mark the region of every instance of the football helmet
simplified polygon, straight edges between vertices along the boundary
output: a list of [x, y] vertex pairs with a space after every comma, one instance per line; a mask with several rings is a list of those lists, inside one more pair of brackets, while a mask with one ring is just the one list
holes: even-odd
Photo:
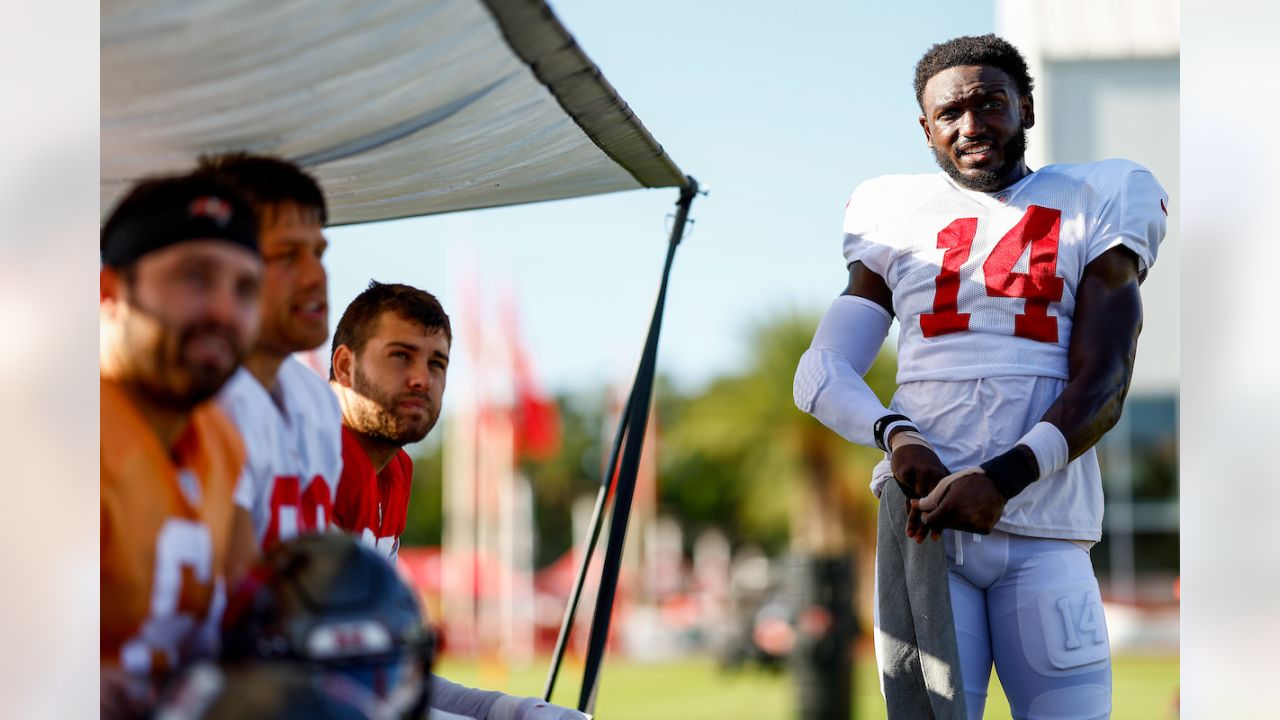
[[429, 700], [431, 664], [434, 656], [434, 637], [426, 625], [415, 594], [385, 559], [346, 534], [313, 532], [276, 546], [254, 567], [230, 598], [224, 618], [222, 660], [231, 664], [249, 661], [281, 661], [301, 664], [323, 673], [336, 671], [364, 685], [405, 717], [421, 717]]

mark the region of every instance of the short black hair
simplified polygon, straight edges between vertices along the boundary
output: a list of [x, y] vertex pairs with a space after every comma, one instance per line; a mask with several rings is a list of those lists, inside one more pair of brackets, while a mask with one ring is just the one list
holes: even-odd
[[406, 320], [420, 324], [426, 331], [439, 330], [452, 344], [452, 338], [450, 321], [436, 297], [430, 293], [404, 284], [392, 283], [381, 283], [372, 279], [368, 288], [357, 296], [343, 312], [333, 336], [330, 355], [330, 380], [336, 379], [332, 366], [333, 354], [340, 345], [347, 345], [355, 354], [361, 352], [370, 339], [378, 321], [385, 314], [391, 312]]
[[272, 211], [284, 204], [294, 204], [303, 211], [313, 213], [321, 226], [328, 224], [327, 207], [323, 191], [314, 177], [292, 162], [278, 157], [240, 152], [212, 155], [203, 155], [198, 158], [196, 173], [211, 175], [232, 186], [251, 203], [258, 214], [260, 223], [265, 223], [271, 216]]
[[991, 66], [1001, 70], [1015, 83], [1019, 95], [1026, 96], [1031, 94], [1034, 84], [1023, 56], [1011, 43], [993, 33], [979, 36], [961, 36], [932, 46], [916, 64], [914, 86], [917, 101], [923, 111], [923, 95], [926, 84], [933, 76], [946, 69], [958, 66], [981, 65]]

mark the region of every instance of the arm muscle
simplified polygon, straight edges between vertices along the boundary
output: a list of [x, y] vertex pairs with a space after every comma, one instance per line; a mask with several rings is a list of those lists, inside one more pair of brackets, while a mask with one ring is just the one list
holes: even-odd
[[1068, 354], [1069, 383], [1042, 418], [1059, 428], [1066, 439], [1070, 458], [1074, 459], [1092, 447], [1118, 421], [1131, 378], [1142, 319], [1137, 257], [1126, 248], [1118, 247], [1104, 253], [1086, 266], [1079, 287]]

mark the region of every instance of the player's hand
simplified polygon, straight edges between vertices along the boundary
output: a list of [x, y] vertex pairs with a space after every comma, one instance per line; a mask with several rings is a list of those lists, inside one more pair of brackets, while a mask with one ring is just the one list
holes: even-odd
[[[903, 435], [890, 436], [889, 445], [894, 448], [890, 458], [891, 470], [895, 479], [908, 499], [907, 508], [906, 534], [919, 542], [923, 541], [928, 534], [922, 521], [921, 512], [913, 508], [910, 499], [926, 497], [949, 472], [931, 446], [921, 436], [918, 441], [901, 442]], [[934, 532], [935, 540], [941, 534]]]
[[922, 499], [910, 501], [913, 509], [921, 513], [920, 519], [929, 532], [938, 533], [945, 528], [987, 535], [1001, 518], [1006, 501], [991, 480], [980, 468], [974, 467], [949, 475], [939, 482], [930, 494]]
[[932, 448], [926, 445], [909, 444], [896, 446], [890, 459], [893, 476], [908, 498], [922, 498], [929, 494], [934, 488], [949, 472]]

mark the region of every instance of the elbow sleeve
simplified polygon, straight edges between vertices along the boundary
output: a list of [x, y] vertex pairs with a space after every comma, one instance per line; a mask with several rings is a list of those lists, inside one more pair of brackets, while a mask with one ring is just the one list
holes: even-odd
[[889, 413], [862, 377], [871, 366], [888, 332], [892, 317], [881, 307], [866, 298], [846, 295], [836, 299], [820, 322], [811, 346], [801, 357], [793, 384], [793, 393], [796, 406], [851, 442], [875, 448], [874, 423]]

